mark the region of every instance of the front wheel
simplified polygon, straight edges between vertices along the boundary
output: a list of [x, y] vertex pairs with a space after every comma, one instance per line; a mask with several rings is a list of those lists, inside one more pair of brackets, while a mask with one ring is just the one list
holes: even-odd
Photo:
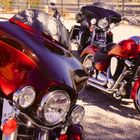
[[140, 87], [135, 95], [134, 99], [134, 103], [135, 107], [140, 114]]
[[93, 56], [92, 54], [88, 54], [84, 56], [82, 62], [83, 67], [90, 73], [93, 68], [93, 59], [94, 61]]

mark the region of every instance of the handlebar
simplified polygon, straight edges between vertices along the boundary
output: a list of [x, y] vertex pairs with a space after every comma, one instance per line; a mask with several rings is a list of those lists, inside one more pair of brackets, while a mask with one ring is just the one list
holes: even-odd
[[124, 16], [123, 18], [122, 16], [122, 20], [126, 21], [132, 25], [135, 26], [140, 26], [140, 19], [136, 18], [132, 19], [133, 18], [129, 18]]

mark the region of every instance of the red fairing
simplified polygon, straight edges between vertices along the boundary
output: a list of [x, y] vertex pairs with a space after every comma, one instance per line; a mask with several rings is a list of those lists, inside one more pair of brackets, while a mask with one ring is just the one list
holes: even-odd
[[21, 85], [26, 84], [28, 76], [29, 76], [31, 70], [32, 71], [36, 67], [34, 62], [27, 56], [23, 53], [7, 44], [1, 41], [0, 42], [0, 87], [4, 94], [7, 96], [11, 93], [13, 92], [21, 86]]
[[86, 54], [92, 54], [94, 57], [94, 55], [98, 49], [95, 45], [90, 45], [84, 49], [80, 56], [81, 57], [85, 55]]
[[95, 65], [95, 68], [99, 71], [105, 71], [107, 68], [109, 64], [109, 62], [105, 60], [106, 61], [95, 62], [94, 67]]
[[140, 86], [140, 79], [138, 79], [135, 83], [131, 91], [131, 97], [134, 101], [135, 95], [136, 94], [138, 89]]
[[139, 55], [140, 51], [139, 47], [140, 48], [137, 44], [136, 44], [134, 40], [130, 39], [126, 40], [124, 40], [114, 46], [113, 49], [110, 50], [108, 54], [110, 56], [115, 56], [113, 55], [121, 57], [122, 58], [135, 58]]

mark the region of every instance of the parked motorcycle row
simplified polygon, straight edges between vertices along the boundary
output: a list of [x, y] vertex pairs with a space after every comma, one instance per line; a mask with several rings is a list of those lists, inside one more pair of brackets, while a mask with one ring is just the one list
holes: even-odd
[[[140, 37], [131, 37], [127, 40], [123, 40], [118, 43], [113, 43], [113, 34], [111, 30], [115, 25], [120, 23], [123, 19], [134, 24], [134, 23], [116, 12], [106, 5], [99, 3], [95, 3], [92, 5], [82, 7], [76, 17], [77, 22], [79, 22], [80, 26], [74, 25], [70, 32], [68, 31], [61, 21], [59, 13], [54, 5], [52, 4], [53, 9], [56, 13], [52, 16], [36, 9], [30, 9], [19, 12], [9, 19], [1, 18], [0, 25], [0, 93], [0, 106], [1, 134], [0, 139], [5, 140], [15, 140], [19, 139], [28, 140], [84, 140], [84, 132], [83, 128], [80, 124], [85, 114], [84, 108], [80, 105], [77, 104], [78, 93], [85, 87], [91, 86], [111, 95], [117, 99], [126, 98], [133, 98], [136, 109], [140, 112], [140, 77], [139, 73], [140, 53], [140, 44], [139, 46]], [[75, 58], [71, 52], [71, 45], [72, 41], [78, 45], [78, 52], [81, 59], [81, 63]]]

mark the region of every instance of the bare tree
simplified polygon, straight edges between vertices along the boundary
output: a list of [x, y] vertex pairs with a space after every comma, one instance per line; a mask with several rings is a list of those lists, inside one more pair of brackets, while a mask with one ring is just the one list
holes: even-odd
[[3, 6], [3, 10], [6, 11], [11, 11], [12, 9], [13, 0], [0, 0], [1, 5]]
[[40, 4], [40, 0], [27, 0], [27, 7], [30, 8], [38, 8], [39, 4]]

